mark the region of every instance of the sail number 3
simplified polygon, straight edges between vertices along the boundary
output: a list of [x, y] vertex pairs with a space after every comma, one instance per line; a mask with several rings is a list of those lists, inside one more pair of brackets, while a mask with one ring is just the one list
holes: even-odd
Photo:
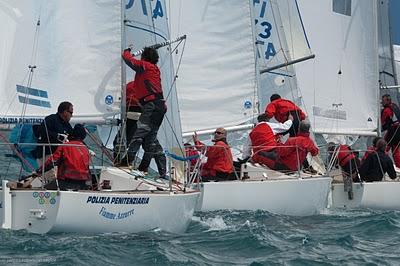
[[[271, 57], [275, 56], [276, 52], [275, 48], [270, 38], [273, 31], [273, 27], [266, 17], [267, 6], [268, 0], [260, 1], [262, 0], [253, 0], [253, 5], [255, 17], [255, 23], [257, 31], [257, 39], [257, 43], [265, 45], [264, 57], [268, 60]], [[262, 38], [260, 40], [258, 38]]]

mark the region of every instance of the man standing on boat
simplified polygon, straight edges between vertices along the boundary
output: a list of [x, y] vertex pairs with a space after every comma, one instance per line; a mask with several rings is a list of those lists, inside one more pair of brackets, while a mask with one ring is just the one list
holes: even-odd
[[[126, 138], [126, 142], [127, 144], [131, 143], [132, 139], [137, 128], [137, 123], [139, 119], [142, 112], [142, 109], [139, 102], [134, 85], [134, 81], [130, 81], [126, 86], [126, 124], [122, 126], [122, 129], [125, 128]], [[119, 132], [115, 138], [113, 143], [114, 147], [114, 162], [115, 166], [119, 167], [124, 166], [129, 166], [132, 162], [134, 158], [133, 157], [131, 161], [127, 156], [123, 158], [120, 157], [123, 152], [120, 148], [122, 132]], [[152, 158], [153, 158], [152, 154], [145, 152], [143, 156], [142, 160], [137, 170], [147, 173]]]
[[142, 144], [144, 151], [150, 153], [156, 161], [158, 168], [160, 177], [165, 177], [166, 173], [166, 158], [162, 148], [157, 138], [157, 134], [167, 110], [163, 94], [161, 82], [160, 71], [157, 65], [159, 56], [155, 48], [145, 47], [140, 60], [135, 59], [130, 52], [130, 48], [124, 50], [122, 56], [126, 64], [136, 72], [134, 82], [134, 86], [137, 98], [142, 108], [142, 112], [137, 123], [137, 129], [134, 134], [128, 148], [128, 157], [129, 163], [133, 163], [137, 152]]
[[[46, 117], [39, 127], [34, 131], [35, 135], [38, 139], [37, 143], [50, 144], [61, 144], [68, 141], [68, 137], [72, 132], [73, 129], [69, 122], [71, 120], [73, 113], [73, 105], [69, 102], [65, 101], [60, 103], [56, 114], [52, 114]], [[43, 146], [38, 146], [36, 149], [36, 158], [42, 158], [43, 150]], [[54, 152], [57, 148], [57, 146], [48, 147], [48, 145], [45, 149], [45, 155], [48, 155]]]
[[265, 113], [270, 120], [273, 116], [278, 122], [283, 123], [288, 120], [288, 116], [291, 115], [293, 118], [293, 123], [291, 128], [287, 131], [282, 133], [282, 135], [286, 135], [288, 132], [290, 137], [293, 137], [297, 135], [299, 125], [300, 121], [303, 121], [306, 117], [305, 113], [296, 105], [291, 101], [284, 99], [278, 94], [273, 94], [270, 98], [270, 103], [266, 106]]
[[[394, 162], [396, 166], [400, 168], [400, 151], [399, 147], [400, 143], [400, 121], [399, 123], [400, 115], [400, 110], [398, 106], [394, 103], [392, 103], [390, 94], [386, 94], [382, 96], [382, 104], [383, 108], [381, 112], [381, 117], [382, 131], [387, 131], [383, 138], [386, 140], [389, 151], [391, 149]], [[396, 119], [393, 117], [396, 116]]]
[[269, 122], [269, 117], [265, 114], [260, 114], [257, 119], [258, 119], [258, 123], [252, 130], [249, 135], [250, 140], [247, 145], [244, 149], [243, 156], [245, 157], [250, 156], [251, 148], [253, 152], [252, 159], [254, 162], [263, 164], [271, 168], [274, 166], [277, 159], [276, 147], [278, 146], [277, 135], [287, 131], [292, 127], [293, 123], [293, 117], [289, 113], [288, 120], [283, 123], [273, 123]]

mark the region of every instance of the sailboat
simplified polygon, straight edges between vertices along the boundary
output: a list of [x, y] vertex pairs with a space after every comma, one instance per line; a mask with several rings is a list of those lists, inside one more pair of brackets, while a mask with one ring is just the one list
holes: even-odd
[[[205, 1], [185, 0], [183, 1], [171, 1], [171, 30], [173, 35], [187, 34], [187, 41], [179, 69], [177, 85], [184, 136], [189, 137], [196, 131], [198, 135], [210, 133], [216, 128], [222, 126], [229, 130], [249, 129], [261, 108], [265, 108], [262, 92], [265, 88], [261, 85], [258, 61], [259, 52], [257, 36], [265, 36], [264, 44], [267, 49], [261, 53], [275, 57], [275, 50], [269, 43], [270, 33], [279, 28], [273, 23], [269, 1]], [[202, 200], [198, 208], [202, 211], [225, 209], [248, 210], [265, 210], [273, 213], [289, 215], [309, 215], [320, 213], [327, 205], [328, 197], [331, 181], [330, 177], [319, 176], [289, 175], [269, 170], [256, 165], [248, 165], [242, 173], [246, 173], [245, 179], [240, 175], [236, 181], [203, 182], [202, 187]], [[238, 135], [247, 135], [246, 130]], [[277, 6], [279, 1], [273, 1]], [[259, 26], [261, 31], [256, 31]]]
[[[324, 135], [320, 138], [328, 140], [334, 137], [349, 142], [341, 144], [352, 144], [357, 140], [376, 135], [380, 132], [379, 118], [380, 114], [380, 95], [379, 87], [383, 88], [382, 93], [392, 93], [393, 100], [397, 98], [397, 90], [389, 88], [397, 84], [393, 66], [393, 54], [390, 42], [388, 14], [389, 1], [364, 1], [360, 0], [346, 1], [316, 1], [298, 0], [299, 6], [302, 12], [304, 24], [308, 31], [308, 37], [313, 46], [313, 51], [316, 55], [315, 60], [298, 65], [296, 69], [299, 85], [302, 89], [304, 101], [311, 110], [308, 114], [311, 118], [313, 130]], [[355, 197], [349, 197], [342, 181], [338, 180], [332, 184], [330, 199], [330, 208], [357, 208], [400, 209], [400, 182], [387, 181], [368, 183], [353, 183], [351, 189]], [[365, 144], [360, 149], [366, 151]]]
[[[126, 16], [131, 12], [138, 15], [128, 23], [137, 30], [131, 36], [136, 40], [135, 47], [141, 48], [145, 45], [153, 45], [160, 40], [153, 36], [160, 34], [169, 39], [168, 31], [160, 32], [160, 28], [153, 28], [154, 21], [160, 19], [159, 24], [166, 23], [166, 17], [162, 13], [165, 8], [165, 1], [157, 1], [156, 6], [152, 6], [153, 1], [131, 1], [127, 4], [112, 0], [99, 1], [89, 0], [53, 1], [33, 1], [0, 1], [0, 31], [2, 35], [0, 46], [2, 60], [0, 64], [1, 118], [3, 123], [40, 123], [46, 115], [56, 112], [58, 103], [67, 100], [74, 104], [74, 115], [73, 124], [77, 122], [96, 125], [112, 124], [121, 112], [125, 74], [121, 58], [121, 52], [125, 47]], [[32, 233], [67, 232], [101, 233], [106, 232], [140, 232], [159, 228], [166, 231], [177, 233], [185, 231], [191, 219], [200, 193], [189, 188], [142, 178], [126, 169], [120, 169], [113, 167], [102, 167], [98, 177], [100, 184], [109, 183], [98, 190], [66, 191], [50, 191], [36, 185], [31, 188], [9, 188], [9, 180], [3, 180], [0, 192], [0, 228], [16, 230], [24, 229]], [[176, 142], [170, 143], [164, 137], [163, 144], [166, 149], [174, 149], [180, 134], [178, 113], [173, 108], [169, 109], [168, 126], [164, 126], [162, 133]], [[164, 59], [161, 66], [165, 82], [163, 86], [168, 94], [174, 94], [174, 87], [169, 83], [168, 70], [172, 65], [166, 64]], [[171, 178], [180, 173], [170, 171]], [[178, 128], [177, 134], [173, 134], [174, 126]], [[168, 101], [177, 99], [171, 96]], [[160, 56], [165, 58], [166, 52]]]

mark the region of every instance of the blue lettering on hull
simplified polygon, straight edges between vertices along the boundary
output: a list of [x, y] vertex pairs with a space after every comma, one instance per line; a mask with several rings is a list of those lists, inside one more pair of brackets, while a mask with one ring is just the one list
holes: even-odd
[[149, 202], [149, 197], [117, 197], [97, 196], [88, 196], [86, 203], [95, 204], [112, 204], [119, 205], [117, 204], [131, 205], [138, 204], [142, 205], [150, 203]]
[[120, 212], [116, 213], [109, 211], [104, 207], [103, 206], [99, 212], [99, 215], [106, 219], [114, 220], [118, 220], [125, 219], [134, 214], [134, 209], [132, 209], [128, 211], [124, 212]]

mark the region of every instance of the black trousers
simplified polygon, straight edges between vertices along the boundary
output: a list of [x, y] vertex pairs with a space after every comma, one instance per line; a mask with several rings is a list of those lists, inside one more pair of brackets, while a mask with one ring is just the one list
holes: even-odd
[[[137, 129], [134, 134], [128, 148], [128, 154], [129, 158], [135, 158], [136, 154], [142, 144], [145, 153], [148, 153], [155, 159], [160, 176], [164, 176], [166, 173], [166, 158], [162, 147], [159, 142], [157, 138], [157, 134], [162, 122], [165, 115], [166, 111], [164, 100], [156, 100], [145, 103], [142, 107], [142, 113], [137, 124]], [[152, 157], [147, 157], [143, 159], [150, 161]]]

